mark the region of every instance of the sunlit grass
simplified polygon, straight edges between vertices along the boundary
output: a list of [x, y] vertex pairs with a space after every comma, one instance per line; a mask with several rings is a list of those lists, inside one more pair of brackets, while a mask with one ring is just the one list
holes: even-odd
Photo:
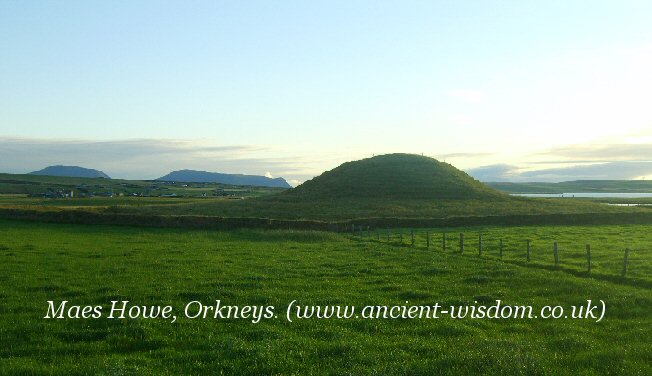
[[[447, 230], [450, 248], [445, 254], [437, 241], [427, 250], [423, 232], [418, 232], [414, 249], [409, 243], [409, 229], [404, 229], [404, 244], [379, 242], [364, 236], [318, 232], [249, 230], [222, 232], [194, 230], [46, 224], [0, 221], [0, 373], [29, 374], [216, 374], [369, 374], [647, 374], [651, 373], [652, 297], [650, 293], [650, 227], [638, 226], [552, 227], [441, 229], [431, 230], [435, 235]], [[313, 320], [286, 322], [283, 318], [285, 306], [295, 298], [302, 304], [399, 305], [404, 303], [453, 305], [500, 300], [508, 304], [557, 305], [571, 306], [604, 299], [608, 308], [603, 322], [576, 320], [451, 320]], [[43, 320], [47, 300], [67, 300], [76, 304], [109, 305], [111, 300], [128, 300], [142, 304], [171, 304], [180, 312], [186, 303], [196, 300], [211, 304], [217, 299], [232, 305], [274, 305], [279, 317], [254, 324], [247, 320], [123, 320]], [[622, 246], [630, 238], [634, 256], [631, 261], [631, 277], [618, 277]], [[582, 273], [581, 248], [589, 239], [595, 250], [595, 267], [591, 276]], [[560, 241], [561, 268], [552, 269], [551, 241]], [[486, 241], [486, 253], [480, 258], [473, 246], [474, 235], [481, 231]], [[533, 239], [532, 262], [525, 262], [521, 240]], [[459, 232], [465, 232], [466, 249], [462, 255], [456, 249]], [[502, 261], [498, 258], [495, 246], [500, 237], [506, 246]]]

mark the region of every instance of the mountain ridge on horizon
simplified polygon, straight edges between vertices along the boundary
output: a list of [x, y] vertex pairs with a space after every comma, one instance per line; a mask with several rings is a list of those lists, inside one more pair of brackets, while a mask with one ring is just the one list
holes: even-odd
[[102, 178], [111, 179], [107, 174], [102, 171], [94, 169], [86, 168], [77, 166], [53, 165], [44, 168], [40, 170], [30, 172], [27, 174], [34, 175], [57, 176], [65, 177], [88, 178]]
[[179, 170], [174, 171], [154, 180], [161, 181], [175, 181], [197, 183], [201, 182], [210, 183], [218, 183], [234, 185], [246, 185], [267, 187], [276, 188], [293, 188], [283, 177], [274, 178], [258, 175], [232, 174], [194, 170], [187, 169]]

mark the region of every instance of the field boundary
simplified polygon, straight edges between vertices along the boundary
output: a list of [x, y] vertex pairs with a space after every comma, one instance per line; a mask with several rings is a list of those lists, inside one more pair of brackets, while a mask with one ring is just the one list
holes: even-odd
[[610, 225], [633, 224], [652, 224], [652, 212], [616, 213], [545, 214], [523, 215], [474, 216], [439, 218], [364, 218], [341, 221], [299, 220], [243, 217], [198, 216], [194, 215], [148, 215], [115, 213], [74, 209], [64, 210], [40, 210], [16, 208], [1, 208], [0, 218], [52, 223], [114, 225], [153, 227], [166, 227], [227, 230], [243, 228], [312, 230], [342, 232], [354, 232], [372, 229], [411, 228], [430, 228], [463, 227], [489, 225], [518, 226], [541, 225]]

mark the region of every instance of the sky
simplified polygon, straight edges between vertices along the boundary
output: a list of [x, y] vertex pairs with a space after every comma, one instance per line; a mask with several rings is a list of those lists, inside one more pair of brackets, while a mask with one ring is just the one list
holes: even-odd
[[154, 179], [179, 168], [280, 177], [295, 185], [347, 161], [396, 152], [423, 154], [452, 164], [485, 181], [554, 181], [584, 179], [652, 179], [652, 29], [652, 1], [326, 1], [26, 1], [0, 0], [0, 172], [23, 173], [58, 164], [96, 168], [115, 178]]

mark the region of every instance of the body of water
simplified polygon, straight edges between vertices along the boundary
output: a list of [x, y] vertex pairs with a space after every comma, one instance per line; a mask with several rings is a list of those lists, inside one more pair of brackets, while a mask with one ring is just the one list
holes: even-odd
[[614, 206], [652, 206], [652, 204], [645, 204], [631, 203], [625, 204], [611, 203], [607, 203], [607, 205]]
[[652, 198], [652, 193], [565, 193], [561, 194], [510, 194], [516, 196], [530, 197], [551, 198]]

